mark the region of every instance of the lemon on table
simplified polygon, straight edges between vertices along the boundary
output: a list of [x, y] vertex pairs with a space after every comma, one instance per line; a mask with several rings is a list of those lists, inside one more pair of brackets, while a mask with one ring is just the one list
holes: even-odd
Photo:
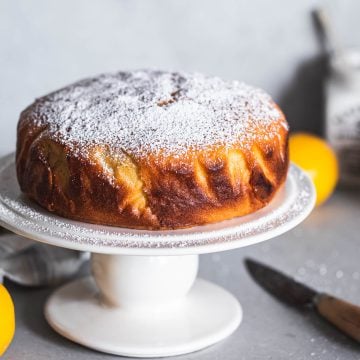
[[2, 356], [10, 344], [14, 335], [15, 329], [15, 321], [14, 306], [10, 295], [4, 286], [0, 283], [0, 356]]
[[317, 136], [305, 133], [296, 133], [290, 136], [289, 144], [290, 160], [303, 169], [312, 179], [316, 188], [317, 196], [316, 205], [319, 205], [325, 201], [332, 193], [336, 185], [338, 178], [338, 164], [336, 156], [333, 150], [324, 140]]

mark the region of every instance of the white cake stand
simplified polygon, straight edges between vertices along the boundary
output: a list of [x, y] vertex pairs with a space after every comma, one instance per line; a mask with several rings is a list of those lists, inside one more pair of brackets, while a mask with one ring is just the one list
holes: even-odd
[[91, 263], [93, 276], [74, 281], [55, 291], [46, 304], [45, 315], [51, 326], [62, 335], [85, 346], [108, 353], [136, 357], [154, 357], [184, 354], [204, 348], [225, 338], [235, 331], [242, 319], [242, 311], [239, 303], [229, 292], [209, 282], [196, 278], [199, 254], [228, 250], [254, 244], [277, 236], [293, 228], [306, 218], [314, 206], [315, 192], [311, 181], [298, 167], [291, 165], [285, 186], [267, 207], [251, 215], [214, 224], [173, 231], [147, 231], [92, 225], [68, 220], [49, 213], [28, 200], [21, 194], [16, 180], [14, 158], [13, 154], [0, 159], [0, 224], [12, 231], [29, 238], [57, 246], [92, 252]]

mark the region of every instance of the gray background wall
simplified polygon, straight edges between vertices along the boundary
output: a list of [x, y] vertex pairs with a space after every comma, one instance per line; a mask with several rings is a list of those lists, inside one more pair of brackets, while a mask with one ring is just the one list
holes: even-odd
[[20, 0], [0, 0], [0, 154], [12, 151], [15, 146], [15, 130], [19, 112], [37, 97], [80, 78], [104, 72], [142, 67], [150, 67], [196, 71], [219, 75], [225, 78], [243, 80], [266, 89], [283, 107], [293, 128], [319, 132], [321, 127], [321, 83], [324, 72], [321, 50], [313, 29], [310, 12], [318, 4], [328, 6], [341, 37], [347, 45], [360, 45], [360, 0], [319, 1], [309, 0], [294, 1], [284, 0], [254, 0], [250, 1], [234, 0]]

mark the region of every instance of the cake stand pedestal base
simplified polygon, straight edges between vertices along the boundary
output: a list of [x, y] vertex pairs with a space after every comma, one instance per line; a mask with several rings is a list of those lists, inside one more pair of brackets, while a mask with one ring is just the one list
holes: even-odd
[[92, 270], [94, 276], [77, 280], [60, 288], [48, 300], [45, 311], [46, 317], [51, 326], [58, 332], [69, 339], [85, 346], [108, 353], [134, 357], [158, 357], [184, 354], [204, 348], [226, 338], [237, 329], [242, 319], [242, 311], [240, 305], [233, 295], [216, 285], [201, 279], [195, 280], [198, 267], [198, 255], [176, 256], [137, 256], [92, 254]]

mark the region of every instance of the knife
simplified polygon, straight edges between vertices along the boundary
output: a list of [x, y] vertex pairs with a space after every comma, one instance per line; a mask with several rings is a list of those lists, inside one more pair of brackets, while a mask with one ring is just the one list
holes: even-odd
[[320, 293], [313, 289], [278, 271], [270, 267], [251, 259], [245, 259], [245, 264], [247, 269], [254, 280], [269, 293], [281, 301], [292, 306], [301, 307], [305, 307], [313, 309], [329, 322], [348, 336], [360, 343], [360, 307], [345, 301], [324, 293]]

